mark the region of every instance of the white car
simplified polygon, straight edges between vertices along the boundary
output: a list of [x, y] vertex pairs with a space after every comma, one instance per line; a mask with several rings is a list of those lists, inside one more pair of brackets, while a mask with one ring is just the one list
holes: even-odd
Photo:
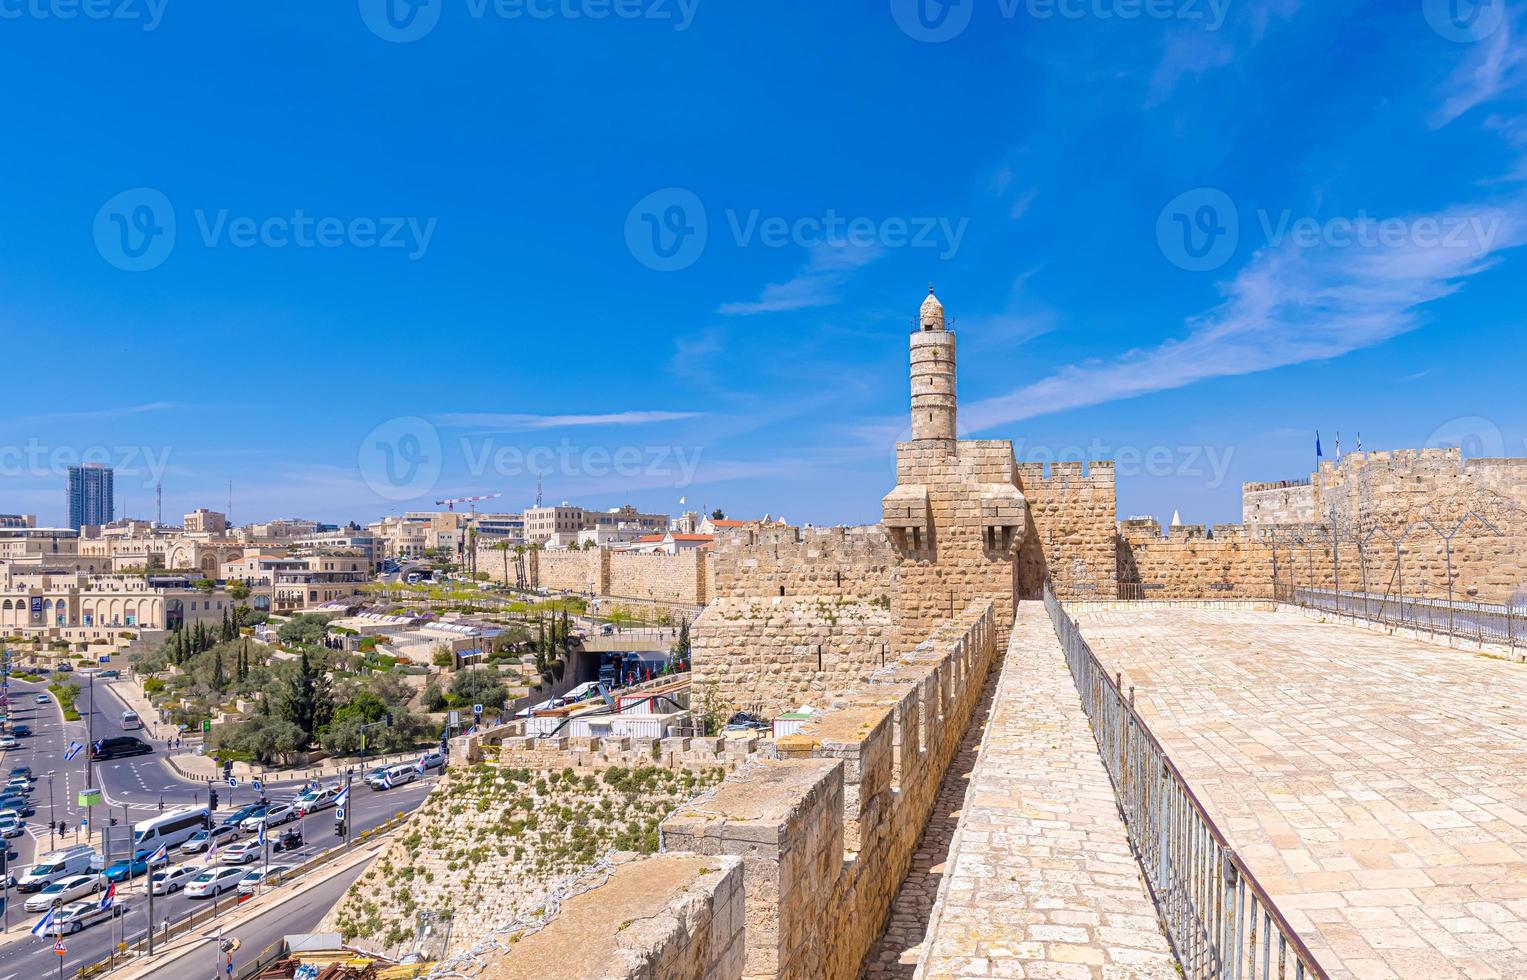
[[220, 850], [218, 854], [218, 860], [225, 865], [244, 865], [258, 860], [262, 857], [264, 848], [257, 839], [249, 839], [230, 845]]
[[19, 776], [11, 779], [6, 785], [4, 791], [6, 793], [15, 793], [30, 794], [35, 790], [32, 781], [23, 776]]
[[246, 873], [243, 868], [235, 867], [206, 868], [192, 879], [184, 888], [184, 894], [188, 897], [214, 897], [237, 887], [237, 883]]
[[48, 704], [51, 700], [49, 695], [45, 694], [38, 694], [35, 699], [35, 704]]
[[61, 910], [54, 920], [61, 932], [67, 934], [75, 933], [92, 924], [103, 919], [115, 918], [127, 913], [129, 909], [125, 903], [114, 902], [109, 909], [102, 910], [97, 902], [91, 901], [73, 903]]
[[295, 810], [300, 817], [334, 806], [339, 790], [334, 787], [323, 787], [318, 789], [310, 790], [299, 796], [294, 802]]
[[258, 869], [249, 871], [239, 882], [238, 887], [239, 893], [243, 895], [253, 895], [262, 887], [272, 887], [279, 884], [284, 875], [290, 872], [293, 866], [289, 865], [273, 865], [266, 869]]
[[99, 875], [76, 875], [61, 880], [50, 885], [26, 900], [23, 907], [28, 912], [43, 912], [58, 902], [66, 903], [95, 893], [99, 887]]
[[181, 852], [189, 854], [205, 852], [211, 843], [215, 842], [220, 847], [238, 838], [238, 829], [232, 826], [224, 825], [219, 825], [208, 829], [198, 831], [180, 847]]
[[25, 831], [23, 822], [13, 817], [0, 819], [0, 838], [15, 838], [23, 835]]
[[186, 887], [189, 882], [207, 869], [200, 865], [178, 865], [152, 874], [151, 887], [153, 895], [168, 895]]
[[0, 750], [7, 750], [19, 747], [19, 741], [13, 736], [0, 736]]
[[241, 827], [246, 832], [256, 832], [262, 822], [269, 828], [275, 827], [299, 819], [294, 806], [287, 804], [275, 804], [262, 815], [248, 818], [242, 822]]

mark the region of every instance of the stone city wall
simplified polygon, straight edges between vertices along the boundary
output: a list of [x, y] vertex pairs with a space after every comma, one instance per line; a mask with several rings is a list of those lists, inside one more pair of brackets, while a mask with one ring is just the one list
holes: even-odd
[[1267, 483], [1247, 483], [1243, 485], [1243, 523], [1248, 526], [1261, 525], [1297, 525], [1314, 523], [1316, 511], [1314, 486], [1309, 480]]
[[1025, 598], [1039, 597], [1047, 573], [1060, 599], [1114, 598], [1118, 591], [1115, 527], [1117, 516], [1115, 469], [1112, 461], [1095, 461], [1087, 465], [1080, 462], [1058, 462], [1051, 464], [1047, 475], [1044, 463], [1018, 463], [1019, 483], [1029, 506], [1030, 526], [1018, 556], [1019, 590]]
[[762, 761], [722, 785], [711, 799], [682, 808], [662, 825], [667, 851], [742, 857], [746, 903], [746, 977], [856, 978], [865, 954], [880, 933], [927, 820], [941, 782], [967, 728], [997, 649], [994, 602], [973, 603], [907, 654], [891, 662], [797, 734], [778, 740], [779, 761]]
[[478, 976], [485, 980], [628, 980], [740, 980], [744, 961], [744, 900], [741, 863], [735, 858], [700, 858], [682, 855], [660, 855], [617, 867], [603, 884], [567, 900], [547, 928], [511, 944], [506, 953], [490, 958]]
[[[527, 585], [532, 588], [587, 594], [592, 590], [597, 596], [687, 607], [704, 605], [710, 597], [710, 553], [702, 548], [673, 554], [633, 554], [607, 548], [591, 549], [529, 549], [524, 556]], [[477, 568], [494, 581], [512, 585], [516, 582], [515, 554], [497, 548], [479, 545]]]
[[[756, 732], [745, 737], [668, 737], [664, 738], [598, 737], [542, 737], [518, 735], [506, 738], [496, 747], [496, 761], [503, 765], [537, 770], [600, 769], [616, 766], [634, 767], [649, 766], [697, 771], [721, 768], [735, 770], [751, 759], [774, 756], [774, 745]], [[495, 746], [484, 745], [482, 753], [495, 753]]]
[[715, 545], [713, 598], [752, 598], [809, 596], [869, 603], [887, 602], [892, 589], [898, 558], [887, 532], [878, 525], [855, 527], [806, 528], [775, 526], [727, 532], [717, 537]]
[[662, 553], [650, 554], [611, 553], [609, 560], [609, 576], [605, 592], [608, 596], [694, 606], [703, 605], [708, 601], [708, 578], [709, 552], [703, 549], [695, 549], [671, 555]]

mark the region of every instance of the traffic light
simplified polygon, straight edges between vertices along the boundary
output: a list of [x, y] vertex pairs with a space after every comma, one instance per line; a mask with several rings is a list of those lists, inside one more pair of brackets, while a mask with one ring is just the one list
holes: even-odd
[[335, 821], [335, 836], [341, 838], [345, 837], [346, 831], [346, 827], [344, 821]]
[[218, 806], [218, 795], [216, 789], [209, 789], [209, 809], [216, 810]]
[[231, 777], [233, 768], [233, 761], [231, 759], [223, 761], [223, 770], [225, 778]]

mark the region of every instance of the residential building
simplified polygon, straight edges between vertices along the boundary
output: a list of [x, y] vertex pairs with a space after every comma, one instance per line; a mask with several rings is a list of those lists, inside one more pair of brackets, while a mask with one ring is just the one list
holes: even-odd
[[80, 643], [105, 639], [120, 642], [124, 631], [161, 630], [203, 622], [218, 622], [235, 604], [225, 593], [206, 593], [192, 588], [188, 576], [94, 575], [87, 572], [29, 568], [0, 563], [0, 626], [15, 635]]
[[560, 505], [527, 509], [524, 516], [524, 535], [528, 542], [554, 546], [559, 543], [572, 543], [576, 541], [578, 532], [591, 527], [603, 527], [616, 528], [622, 525], [629, 525], [650, 533], [660, 533], [669, 530], [670, 515], [644, 514], [629, 505], [604, 511], [590, 511], [563, 501]]
[[0, 514], [0, 528], [36, 528], [36, 515], [6, 514]]
[[77, 531], [86, 525], [102, 525], [110, 523], [114, 518], [114, 472], [111, 468], [96, 464], [68, 468], [68, 507], [70, 527]]
[[638, 539], [625, 549], [631, 553], [664, 554], [676, 554], [680, 552], [713, 547], [714, 537], [708, 534], [677, 534], [671, 531], [663, 534], [647, 535]]
[[229, 529], [228, 517], [222, 513], [209, 510], [205, 508], [199, 508], [192, 513], [185, 515], [184, 520], [184, 530], [188, 533], [198, 533], [216, 535], [225, 534]]

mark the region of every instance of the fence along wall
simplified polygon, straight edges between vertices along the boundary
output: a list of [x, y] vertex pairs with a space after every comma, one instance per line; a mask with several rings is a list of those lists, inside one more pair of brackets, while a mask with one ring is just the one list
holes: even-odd
[[940, 784], [967, 728], [995, 654], [997, 630], [991, 601], [972, 604], [917, 647], [875, 674], [797, 734], [778, 740], [779, 761], [762, 761], [701, 805], [684, 808], [662, 825], [667, 850], [742, 857], [746, 898], [747, 976], [842, 978], [857, 977], [864, 956], [880, 932], [932, 808]]

